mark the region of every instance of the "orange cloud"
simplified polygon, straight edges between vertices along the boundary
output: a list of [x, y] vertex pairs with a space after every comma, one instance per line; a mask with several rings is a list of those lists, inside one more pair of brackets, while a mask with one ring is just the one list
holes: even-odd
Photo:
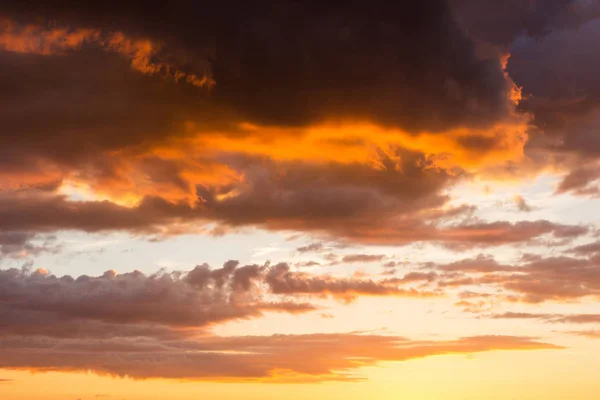
[[350, 334], [323, 334], [223, 337], [207, 335], [194, 337], [174, 337], [169, 340], [158, 340], [150, 336], [134, 338], [115, 337], [111, 339], [91, 340], [64, 340], [40, 337], [20, 338], [0, 338], [0, 367], [36, 371], [91, 371], [95, 373], [140, 379], [157, 378], [235, 382], [280, 382], [284, 383], [336, 381], [352, 381], [364, 379], [358, 374], [360, 367], [377, 365], [383, 362], [394, 362], [450, 354], [465, 354], [503, 350], [539, 350], [562, 349], [555, 345], [538, 341], [534, 338], [511, 336], [476, 336], [444, 341], [415, 341], [400, 337], [348, 333]]
[[147, 39], [131, 38], [120, 32], [107, 33], [97, 29], [91, 29], [81, 28], [71, 29], [59, 27], [51, 28], [32, 24], [20, 25], [7, 18], [0, 18], [0, 24], [3, 28], [0, 34], [0, 50], [21, 53], [49, 55], [58, 54], [79, 49], [88, 44], [97, 45], [108, 51], [113, 51], [131, 60], [131, 67], [140, 72], [151, 75], [160, 74], [168, 77], [176, 81], [183, 80], [189, 84], [200, 87], [209, 87], [215, 84], [208, 76], [200, 76], [183, 72], [166, 62], [158, 61], [161, 49], [159, 44]]
[[[460, 176], [463, 172], [495, 176], [499, 165], [524, 162], [523, 150], [527, 137], [525, 120], [512, 124], [503, 124], [484, 130], [458, 129], [447, 132], [411, 134], [397, 129], [380, 127], [370, 124], [330, 124], [301, 128], [259, 127], [241, 123], [239, 131], [223, 132], [210, 130], [190, 133], [143, 150], [114, 152], [105, 157], [114, 160], [113, 174], [107, 179], [90, 179], [89, 174], [71, 174], [70, 180], [96, 194], [98, 199], [109, 199], [118, 203], [131, 206], [146, 196], [158, 195], [172, 201], [184, 199], [193, 203], [196, 199], [196, 184], [209, 187], [235, 185], [238, 189], [222, 194], [223, 198], [235, 197], [243, 192], [244, 183], [248, 181], [245, 170], [229, 165], [231, 159], [247, 157], [248, 160], [265, 158], [281, 165], [300, 162], [326, 169], [332, 164], [343, 166], [361, 165], [377, 174], [380, 170], [383, 175], [389, 166], [382, 164], [384, 158], [397, 158], [397, 149], [423, 154], [424, 169]], [[398, 164], [394, 167], [398, 174], [410, 174]], [[186, 130], [195, 129], [189, 126]]]
[[380, 126], [369, 122], [326, 122], [303, 128], [293, 128], [262, 126], [245, 123], [239, 124], [240, 132], [236, 134], [213, 132], [209, 135], [201, 134], [183, 143], [186, 149], [194, 148], [205, 149], [211, 152], [229, 152], [263, 156], [282, 161], [297, 160], [304, 160], [316, 162], [365, 163], [378, 167], [377, 156], [378, 151], [389, 152], [398, 147], [425, 154], [432, 157], [436, 165], [447, 168], [455, 166], [475, 170], [502, 162], [521, 162], [524, 156], [523, 148], [527, 140], [528, 119], [515, 116], [514, 120], [500, 123], [491, 127], [479, 129], [471, 128], [457, 128], [442, 132], [425, 132], [411, 133], [397, 128]]

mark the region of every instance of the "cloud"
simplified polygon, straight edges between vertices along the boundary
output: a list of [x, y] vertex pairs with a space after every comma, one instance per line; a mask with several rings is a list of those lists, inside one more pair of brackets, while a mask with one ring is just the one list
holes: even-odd
[[318, 262], [314, 261], [302, 261], [294, 264], [295, 266], [302, 267], [316, 267], [322, 265]]
[[412, 297], [427, 297], [439, 295], [439, 293], [417, 290], [413, 288], [404, 288], [398, 287], [398, 283], [409, 283], [390, 280], [375, 281], [370, 279], [344, 278], [337, 278], [329, 276], [316, 276], [300, 272], [293, 272], [287, 264], [278, 264], [268, 270], [264, 278], [271, 291], [276, 294], [310, 296], [330, 296], [350, 301], [358, 296], [389, 296]]
[[361, 263], [378, 262], [382, 261], [385, 255], [379, 254], [350, 254], [342, 257], [342, 262], [353, 263]]
[[594, 134], [600, 125], [599, 86], [594, 76], [600, 61], [590, 50], [598, 46], [600, 22], [600, 7], [596, 1], [574, 0], [530, 1], [526, 2], [514, 0], [491, 4], [470, 0], [453, 0], [452, 4], [460, 26], [479, 43], [479, 51], [504, 57], [508, 79], [513, 80], [520, 93], [519, 109], [532, 115], [532, 127], [528, 131], [529, 140], [525, 149], [527, 156], [539, 168], [563, 174], [563, 179], [557, 189], [557, 193], [570, 193], [587, 196], [598, 196], [598, 141]]
[[[391, 278], [385, 279], [385, 283], [398, 283], [405, 284], [413, 282], [419, 282], [430, 283], [434, 281], [438, 278], [438, 274], [434, 272], [410, 272], [405, 274], [402, 278]], [[390, 275], [396, 273], [394, 269], [391, 273], [388, 271], [384, 272], [384, 275]]]
[[324, 247], [323, 243], [319, 242], [313, 242], [315, 243], [311, 243], [308, 245], [297, 248], [297, 251], [301, 253], [310, 252], [317, 252], [322, 251]]
[[567, 333], [579, 336], [585, 337], [589, 339], [600, 339], [600, 330], [586, 330], [584, 331], [570, 331], [565, 333]]
[[233, 320], [256, 318], [268, 312], [297, 314], [319, 310], [318, 304], [296, 301], [301, 299], [331, 297], [346, 301], [362, 296], [391, 296], [430, 297], [440, 293], [419, 290], [406, 286], [416, 280], [375, 280], [361, 277], [339, 278], [324, 274], [310, 274], [302, 272], [293, 272], [287, 264], [241, 265], [231, 259], [220, 268], [212, 269], [206, 264], [200, 265], [189, 271], [159, 272], [147, 275], [139, 271], [120, 274], [110, 270], [100, 276], [58, 277], [43, 269], [33, 270], [31, 263], [19, 269], [0, 270], [0, 336], [21, 335], [40, 335], [58, 338], [94, 338], [150, 336], [164, 338], [201, 332], [211, 326]]
[[524, 212], [529, 212], [533, 211], [534, 208], [530, 205], [527, 202], [522, 196], [518, 195], [514, 197], [514, 201], [516, 206], [519, 211]]
[[46, 252], [55, 253], [61, 250], [61, 245], [56, 243], [55, 238], [51, 236], [42, 236], [31, 233], [8, 231], [0, 231], [0, 258], [5, 257], [15, 258], [18, 259], [37, 255]]
[[[537, 162], [563, 174], [563, 180], [558, 184], [557, 193], [569, 193], [588, 196], [597, 196], [599, 142], [594, 134], [600, 125], [600, 86], [595, 78], [595, 72], [600, 64], [600, 58], [594, 55], [589, 56], [591, 49], [598, 46], [600, 29], [600, 10], [596, 2], [576, 1], [566, 1], [568, 11], [549, 15], [548, 22], [554, 22], [534, 37], [520, 34], [512, 44], [506, 70], [518, 85], [522, 87], [523, 98], [518, 107], [534, 115], [532, 133], [525, 151]], [[562, 19], [570, 20], [559, 24]]]
[[[0, 102], [5, 105], [0, 113], [7, 133], [0, 141], [0, 201], [13, 211], [1, 229], [33, 234], [68, 229], [89, 231], [108, 230], [191, 232], [203, 223], [218, 223], [222, 233], [230, 226], [256, 225], [266, 229], [306, 231], [363, 242], [408, 243], [406, 230], [427, 231], [449, 200], [446, 190], [486, 166], [522, 160], [528, 119], [516, 113], [510, 97], [510, 84], [497, 57], [481, 57], [473, 40], [458, 27], [445, 0], [400, 6], [383, 2], [377, 7], [357, 0], [334, 8], [291, 2], [230, 7], [214, 4], [190, 16], [180, 10], [197, 10], [197, 5], [183, 1], [146, 10], [142, 19], [137, 6], [129, 2], [82, 7], [74, 2], [48, 7], [42, 2], [0, 5], [5, 28], [0, 36], [0, 75], [12, 77]], [[444, 240], [424, 231], [420, 240]], [[214, 80], [216, 85], [208, 92], [197, 88]], [[23, 220], [25, 227], [14, 228], [16, 219]], [[411, 24], [417, 17], [423, 25]]]
[[107, 340], [63, 340], [40, 337], [0, 339], [0, 367], [27, 369], [38, 371], [92, 371], [96, 373], [130, 377], [139, 379], [155, 378], [226, 381], [301, 382], [338, 381], [353, 381], [363, 378], [357, 374], [359, 368], [391, 361], [401, 361], [444, 354], [465, 354], [497, 350], [527, 350], [560, 349], [559, 346], [540, 342], [533, 338], [509, 336], [487, 336], [469, 337], [445, 341], [415, 341], [395, 336], [384, 336], [360, 334], [310, 334], [306, 335], [284, 335], [231, 337], [205, 336], [161, 342], [150, 337], [139, 337], [134, 339], [114, 338]]
[[47, 55], [62, 54], [68, 51], [79, 50], [87, 44], [96, 44], [105, 50], [117, 53], [131, 60], [131, 68], [146, 74], [161, 74], [166, 75], [175, 80], [182, 80], [194, 86], [211, 86], [214, 82], [205, 76], [200, 77], [194, 74], [187, 74], [163, 62], [154, 61], [159, 57], [159, 45], [148, 40], [129, 38], [121, 32], [112, 32], [108, 33], [93, 29], [46, 28], [39, 25], [17, 25], [11, 19], [0, 19], [3, 28], [0, 38], [0, 50], [19, 53]]
[[496, 314], [492, 315], [492, 318], [499, 319], [537, 319], [551, 323], [566, 323], [577, 324], [600, 323], [600, 314], [557, 314], [523, 313], [507, 312], [502, 314]]
[[480, 254], [475, 257], [468, 259], [464, 259], [448, 264], [434, 265], [436, 269], [447, 272], [466, 272], [479, 273], [502, 272], [518, 270], [518, 267], [500, 264], [491, 256], [482, 254]]
[[85, 332], [96, 325], [109, 329], [115, 325], [126, 325], [134, 331], [143, 331], [144, 324], [189, 327], [198, 328], [229, 320], [257, 317], [268, 311], [298, 313], [315, 310], [315, 306], [305, 303], [293, 303], [284, 299], [269, 301], [261, 299], [263, 292], [253, 280], [258, 270], [255, 266], [237, 267], [236, 263], [228, 262], [222, 268], [212, 270], [206, 265], [198, 266], [187, 273], [167, 272], [146, 275], [138, 271], [122, 274], [110, 270], [98, 277], [82, 276], [75, 278], [69, 276], [57, 277], [41, 269], [33, 271], [29, 268], [0, 270], [0, 313], [4, 322], [0, 327], [0, 335], [6, 332], [15, 333], [23, 329], [40, 329], [47, 332], [55, 331], [57, 335], [68, 332], [82, 322], [81, 327], [72, 332]]
[[585, 256], [593, 254], [600, 252], [600, 242], [594, 242], [586, 244], [583, 245], [577, 246], [568, 250], [569, 253], [571, 253], [582, 256]]
[[[393, 157], [381, 154], [382, 169], [376, 169], [360, 164], [329, 164], [323, 165], [304, 163], [274, 164], [270, 161], [260, 162], [253, 158], [243, 164], [243, 159], [235, 158], [239, 172], [245, 176], [241, 181], [213, 187], [197, 186], [193, 203], [189, 198], [167, 199], [162, 195], [146, 195], [132, 205], [120, 204], [111, 200], [70, 199], [68, 194], [58, 194], [54, 188], [24, 188], [0, 192], [0, 230], [34, 233], [74, 229], [89, 232], [116, 230], [155, 234], [174, 234], [193, 231], [203, 232], [203, 225], [216, 222], [223, 228], [252, 225], [271, 230], [297, 230], [365, 244], [393, 244], [400, 245], [424, 241], [437, 242], [456, 249], [529, 242], [543, 235], [553, 235], [564, 240], [587, 233], [588, 227], [558, 224], [543, 220], [512, 222], [503, 221], [489, 222], [467, 218], [475, 211], [473, 207], [463, 206], [442, 209], [449, 196], [442, 194], [443, 187], [456, 179], [448, 172], [427, 164], [427, 158], [412, 152], [400, 151]], [[162, 185], [152, 186], [154, 191], [161, 191]]]
[[[600, 296], [600, 274], [596, 266], [598, 261], [596, 255], [588, 258], [576, 258], [564, 256], [549, 257], [535, 256], [523, 256], [520, 263], [512, 265], [501, 265], [491, 258], [482, 256], [472, 259], [466, 259], [450, 264], [426, 264], [423, 268], [446, 271], [446, 274], [441, 274], [437, 280], [437, 285], [442, 288], [453, 288], [469, 286], [487, 287], [491, 289], [501, 289], [503, 293], [496, 297], [509, 301], [519, 301], [527, 303], [539, 303], [549, 301], [562, 302], [588, 298], [595, 299]], [[520, 314], [515, 317], [530, 317], [530, 314]]]
[[[379, 1], [376, 7], [367, 7], [363, 1], [354, 1], [335, 7], [300, 4], [287, 0], [275, 6], [269, 3], [244, 7], [230, 2], [198, 8], [193, 2], [181, 1], [146, 11], [142, 19], [133, 3], [84, 7], [75, 3], [49, 8], [39, 1], [25, 7], [13, 3], [2, 7], [7, 14], [23, 20], [44, 17], [64, 23], [117, 29], [131, 35], [160, 39], [180, 52], [197, 55], [192, 60], [198, 62], [210, 60], [217, 98], [253, 122], [280, 125], [306, 124], [325, 118], [366, 118], [388, 124], [399, 124], [415, 130], [426, 129], [436, 130], [448, 125], [485, 124], [505, 114], [509, 107], [504, 76], [497, 60], [479, 58], [472, 41], [459, 29], [446, 2], [437, 0], [401, 6]], [[409, 23], [417, 18], [421, 23], [417, 25]], [[193, 17], [181, 13], [186, 8]], [[198, 38], [191, 42], [188, 37]]]
[[565, 257], [553, 257], [542, 259], [525, 264], [525, 275], [521, 276], [515, 275], [507, 278], [502, 284], [505, 288], [524, 295], [524, 300], [530, 302], [538, 302], [548, 300], [564, 300], [580, 298], [588, 296], [598, 296], [600, 288], [600, 276], [595, 266], [595, 260], [584, 260]]
[[550, 31], [561, 28], [573, 28], [600, 15], [600, 10], [593, 2], [573, 0], [537, 0], [526, 2], [515, 0], [506, 0], [501, 3], [491, 2], [486, 4], [476, 0], [450, 0], [455, 12], [462, 27], [479, 40], [498, 47], [502, 50], [508, 49], [518, 35], [526, 35], [536, 38], [542, 37]]
[[287, 264], [241, 265], [236, 261], [228, 261], [220, 268], [212, 269], [204, 264], [186, 272], [159, 272], [148, 276], [138, 271], [121, 274], [109, 270], [101, 276], [57, 277], [42, 269], [35, 270], [31, 268], [0, 270], [0, 368], [40, 371], [85, 371], [139, 379], [150, 378], [232, 381], [311, 382], [359, 379], [359, 368], [388, 361], [399, 361], [444, 354], [460, 354], [496, 350], [528, 350], [561, 348], [529, 337], [497, 336], [481, 336], [442, 341], [415, 341], [400, 337], [354, 333], [220, 337], [209, 332], [210, 327], [233, 320], [259, 317], [266, 312], [284, 312], [294, 314], [318, 310], [316, 305], [294, 301], [290, 299], [311, 296], [331, 296], [347, 300], [357, 296], [421, 296], [427, 294], [398, 287], [398, 282], [335, 277], [291, 272]]

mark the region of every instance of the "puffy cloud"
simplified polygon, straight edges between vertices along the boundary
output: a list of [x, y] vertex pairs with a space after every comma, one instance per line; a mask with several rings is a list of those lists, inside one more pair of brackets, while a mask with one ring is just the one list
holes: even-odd
[[278, 264], [268, 270], [264, 279], [272, 292], [276, 294], [286, 294], [306, 296], [330, 296], [346, 300], [351, 300], [358, 296], [389, 296], [412, 297], [426, 297], [440, 295], [432, 291], [423, 291], [412, 288], [399, 287], [399, 284], [409, 283], [410, 281], [383, 280], [379, 281], [368, 279], [346, 278], [337, 278], [329, 276], [316, 276], [300, 272], [293, 272], [287, 264]]
[[265, 312], [303, 313], [318, 310], [318, 305], [290, 300], [300, 298], [329, 296], [348, 301], [360, 296], [399, 296], [428, 297], [440, 293], [415, 290], [407, 285], [416, 280], [376, 280], [358, 277], [338, 278], [328, 275], [293, 272], [287, 264], [243, 265], [233, 260], [225, 263], [222, 268], [211, 269], [206, 263], [186, 272], [172, 272], [160, 271], [149, 276], [138, 271], [120, 274], [112, 270], [96, 277], [84, 275], [74, 278], [70, 276], [57, 277], [43, 269], [33, 270], [31, 264], [19, 269], [0, 270], [0, 335], [36, 334], [57, 337], [96, 337], [152, 335], [158, 337], [170, 337], [175, 334], [173, 329], [182, 329], [193, 333], [212, 325], [232, 320], [261, 317]]
[[[122, 274], [110, 270], [100, 277], [81, 276], [74, 278], [69, 276], [57, 277], [44, 270], [16, 269], [0, 270], [0, 312], [4, 318], [0, 333], [18, 331], [22, 325], [27, 328], [41, 324], [49, 328], [55, 324], [59, 327], [64, 323], [65, 328], [72, 329], [72, 321], [80, 320], [88, 323], [123, 324], [153, 324], [175, 326], [201, 327], [227, 320], [256, 317], [267, 311], [298, 313], [314, 310], [314, 306], [304, 303], [293, 303], [283, 300], [270, 302], [261, 300], [262, 291], [253, 280], [257, 276], [258, 266], [237, 267], [236, 263], [228, 262], [222, 268], [212, 270], [206, 265], [199, 266], [187, 273], [171, 273], [161, 272], [151, 275], [146, 275], [138, 271]], [[92, 326], [82, 325], [83, 330]]]

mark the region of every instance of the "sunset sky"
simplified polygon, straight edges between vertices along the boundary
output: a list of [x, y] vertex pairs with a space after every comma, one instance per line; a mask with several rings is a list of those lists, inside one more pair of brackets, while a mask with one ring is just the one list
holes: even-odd
[[509, 399], [599, 399], [600, 382], [600, 0], [232, 1], [0, 1], [0, 400], [208, 400]]

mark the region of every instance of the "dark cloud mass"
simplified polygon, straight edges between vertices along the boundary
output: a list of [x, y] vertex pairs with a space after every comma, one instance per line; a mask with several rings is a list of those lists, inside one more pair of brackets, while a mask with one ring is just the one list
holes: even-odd
[[522, 1], [518, 0], [500, 1], [452, 0], [453, 8], [460, 26], [479, 43], [479, 52], [508, 55], [506, 71], [517, 86], [522, 88], [523, 99], [519, 102], [519, 109], [530, 114], [535, 128], [531, 129], [526, 151], [533, 159], [542, 164], [553, 163], [568, 171], [558, 189], [558, 193], [569, 192], [580, 195], [598, 195], [597, 181], [600, 176], [597, 166], [599, 145], [597, 132], [600, 127], [599, 102], [600, 89], [596, 74], [600, 61], [595, 50], [600, 39], [600, 3], [594, 0], [542, 0]]
[[[504, 126], [514, 123], [514, 105], [510, 99], [510, 84], [497, 57], [478, 54], [475, 42], [460, 28], [448, 3], [442, 0], [402, 3], [353, 1], [332, 3], [259, 1], [251, 4], [176, 1], [142, 9], [133, 2], [85, 4], [77, 2], [4, 2], [0, 7], [0, 75], [5, 89], [0, 99], [3, 134], [0, 139], [0, 196], [3, 230], [33, 234], [65, 229], [181, 232], [212, 220], [229, 226], [258, 225], [267, 229], [306, 230], [362, 241], [396, 241], [390, 229], [401, 231], [419, 221], [403, 221], [407, 215], [438, 213], [450, 198], [443, 191], [469, 176], [458, 161], [447, 167], [439, 165], [448, 155], [444, 148], [411, 148], [413, 139], [426, 134], [475, 158], [511, 147], [505, 141], [522, 145], [522, 137]], [[332, 126], [312, 139], [311, 128], [327, 124], [373, 124], [352, 134]], [[93, 198], [75, 203], [63, 195], [64, 186], [73, 184], [91, 193]], [[383, 139], [368, 130], [390, 130], [395, 136]], [[277, 147], [280, 139], [285, 147], [298, 143], [298, 151]], [[369, 238], [386, 221], [391, 227]], [[311, 151], [321, 145], [320, 154]]]
[[32, 2], [25, 5], [7, 3], [0, 11], [25, 21], [41, 16], [58, 22], [119, 30], [162, 40], [182, 51], [210, 61], [212, 74], [217, 84], [214, 92], [217, 101], [235, 109], [252, 121], [263, 124], [304, 124], [325, 118], [356, 117], [402, 126], [409, 129], [445, 129], [450, 124], [488, 123], [508, 110], [504, 78], [497, 61], [479, 59], [470, 40], [459, 29], [446, 2], [441, 0], [398, 4], [382, 1], [368, 3], [359, 1], [329, 3], [285, 1], [281, 2], [261, 1], [248, 4], [227, 1], [220, 3], [178, 1], [140, 10], [136, 3], [126, 2], [86, 5], [76, 2]]

